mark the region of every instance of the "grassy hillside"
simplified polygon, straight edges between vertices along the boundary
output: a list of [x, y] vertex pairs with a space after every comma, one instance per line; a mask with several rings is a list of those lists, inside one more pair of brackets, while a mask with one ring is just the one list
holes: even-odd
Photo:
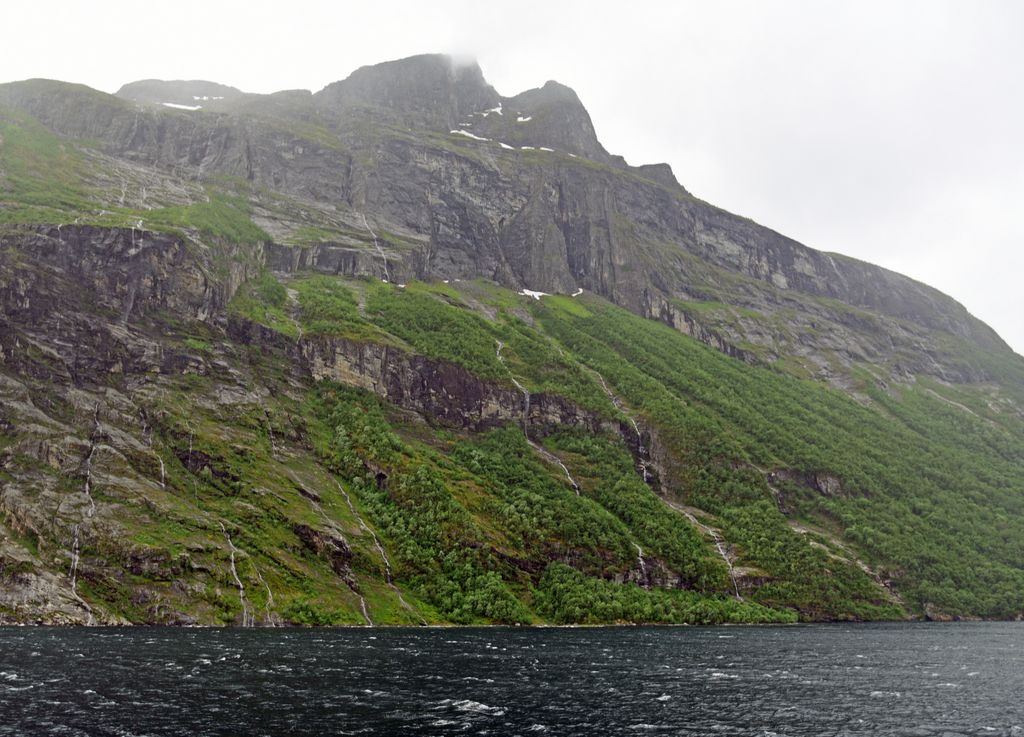
[[[792, 608], [809, 618], [898, 616], [899, 606], [880, 594], [878, 580], [892, 581], [910, 612], [1006, 617], [1024, 608], [1021, 565], [1024, 445], [1014, 425], [1004, 426], [953, 405], [922, 384], [882, 388], [865, 380], [863, 403], [819, 384], [733, 360], [663, 325], [637, 317], [595, 297], [527, 299], [482, 284], [393, 286], [317, 278], [296, 282], [302, 296], [295, 318], [322, 331], [366, 337], [375, 330], [412, 350], [461, 364], [488, 381], [508, 381], [509, 366], [531, 390], [560, 389], [575, 401], [613, 416], [618, 413], [609, 395], [651, 431], [659, 443], [664, 500], [699, 508], [737, 552], [737, 565], [751, 569], [758, 584], [747, 598], [769, 606]], [[544, 440], [579, 478], [592, 474], [602, 483], [582, 485], [587, 495], [631, 530], [634, 541], [680, 571], [693, 570], [688, 586], [728, 588], [720, 574], [698, 573], [684, 559], [686, 520], [641, 481], [620, 441], [568, 432]], [[308, 305], [321, 303], [327, 293], [345, 304], [334, 327]], [[514, 448], [520, 429], [509, 427], [499, 443], [477, 440], [473, 457], [493, 450]], [[537, 498], [537, 506], [562, 519], [558, 500]], [[493, 348], [497, 340], [508, 341], [508, 365], [496, 360]], [[524, 528], [542, 536], [552, 523], [533, 518]], [[502, 488], [502, 472], [486, 474], [484, 488]], [[604, 523], [584, 517], [580, 527], [596, 535]], [[572, 582], [572, 577], [552, 573], [545, 581]], [[611, 538], [601, 539], [600, 550], [617, 549]], [[628, 545], [618, 544], [618, 555], [628, 560]], [[852, 561], [858, 558], [871, 569], [870, 575]], [[529, 507], [525, 500], [508, 499], [510, 504]], [[449, 457], [466, 458], [462, 449]]]

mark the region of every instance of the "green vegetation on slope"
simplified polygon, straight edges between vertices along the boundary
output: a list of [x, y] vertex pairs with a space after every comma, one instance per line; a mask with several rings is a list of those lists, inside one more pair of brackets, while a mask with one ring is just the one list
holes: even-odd
[[[626, 621], [682, 622], [791, 621], [795, 614], [737, 602], [720, 594], [694, 591], [647, 591], [634, 584], [626, 587], [599, 580], [611, 570], [628, 571], [635, 561], [634, 539], [662, 541], [674, 563], [694, 573], [702, 586], [722, 583], [723, 575], [691, 530], [675, 522], [681, 541], [643, 528], [637, 532], [602, 505], [596, 495], [579, 496], [538, 462], [518, 427], [496, 430], [474, 439], [453, 439], [446, 458], [425, 445], [405, 443], [394, 431], [379, 400], [362, 391], [324, 383], [310, 406], [324, 428], [321, 452], [328, 463], [365, 506], [388, 549], [394, 552], [395, 575], [450, 622], [529, 622], [541, 617], [559, 622]], [[604, 604], [581, 615], [579, 605], [603, 591], [618, 591]], [[599, 478], [608, 466], [579, 465], [592, 477]], [[562, 559], [573, 559], [574, 575], [564, 575]], [[621, 483], [625, 464], [616, 464]]]
[[[487, 286], [492, 306], [485, 315], [455, 286], [410, 284], [405, 290], [368, 281], [356, 285], [366, 299], [365, 316], [350, 285], [324, 277], [296, 280], [305, 329], [360, 340], [391, 341], [428, 356], [458, 363], [483, 379], [507, 384], [513, 375], [533, 391], [550, 391], [610, 417], [620, 416], [595, 377], [597, 372], [655, 433], [664, 450], [666, 495], [705, 511], [738, 555], [738, 563], [763, 578], [750, 595], [763, 604], [796, 608], [807, 618], [893, 618], [904, 611], [850, 556], [857, 554], [897, 585], [906, 605], [918, 612], [1007, 616], [1022, 609], [1022, 483], [1019, 464], [1024, 448], [1013, 432], [951, 404], [923, 385], [896, 390], [867, 389], [874, 402], [867, 407], [836, 391], [771, 370], [737, 362], [663, 325], [644, 320], [593, 297], [576, 300], [556, 296], [535, 303]], [[637, 475], [619, 440], [560, 433], [546, 441], [583, 480], [584, 493], [631, 530], [627, 542], [600, 541], [599, 549], [617, 549], [623, 561], [634, 543], [666, 562], [694, 588], [724, 591], [729, 587], [715, 558], [691, 554], [700, 543], [682, 516], [655, 497]], [[502, 534], [537, 545], [546, 538], [583, 540], [587, 537], [550, 527], [562, 519], [561, 502], [534, 493], [510, 497], [502, 518]], [[483, 435], [470, 455], [459, 446], [453, 456], [485, 477], [477, 485], [525, 494], [531, 484], [508, 480], [474, 459], [488, 448], [495, 463], [517, 447], [508, 435], [493, 443]], [[810, 536], [792, 526], [792, 519], [821, 532]], [[524, 321], [523, 307], [532, 309], [536, 323]], [[504, 345], [501, 362], [495, 354], [499, 340]], [[599, 469], [588, 482], [584, 468]]]
[[270, 236], [251, 221], [251, 208], [239, 181], [220, 178], [206, 187], [204, 201], [184, 205], [148, 208], [128, 207], [111, 200], [110, 194], [97, 184], [93, 165], [77, 144], [57, 136], [32, 117], [0, 109], [0, 224], [46, 224], [77, 223], [110, 227], [142, 227], [153, 231], [177, 233], [183, 230], [194, 230], [205, 236], [237, 243], [270, 241]]
[[298, 335], [298, 328], [286, 311], [288, 299], [287, 290], [269, 272], [263, 271], [258, 278], [242, 286], [231, 301], [228, 309], [229, 315], [240, 317], [270, 328], [295, 339]]
[[787, 483], [785, 502], [797, 516], [838, 529], [870, 559], [896, 579], [907, 603], [919, 612], [929, 609], [999, 617], [1024, 609], [1024, 514], [1024, 484], [1020, 464], [1024, 451], [1022, 439], [913, 387], [891, 392], [872, 389], [873, 405], [864, 407], [847, 396], [814, 383], [734, 361], [661, 324], [654, 323], [594, 300], [585, 319], [542, 303], [536, 310], [541, 323], [579, 358], [598, 369], [621, 394], [656, 425], [677, 458], [671, 470], [682, 498], [722, 517], [727, 535], [741, 545], [749, 561], [790, 583], [768, 585], [759, 595], [766, 601], [788, 601], [810, 611], [884, 614], [851, 603], [870, 586], [848, 570], [840, 577], [823, 554], [816, 562], [789, 532], [760, 472], [788, 468], [803, 476], [834, 476], [840, 483], [837, 493], [826, 494], [799, 483]]

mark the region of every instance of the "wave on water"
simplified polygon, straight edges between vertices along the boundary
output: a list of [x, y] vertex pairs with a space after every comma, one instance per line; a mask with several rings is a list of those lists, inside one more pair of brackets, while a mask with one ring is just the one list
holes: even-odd
[[445, 699], [439, 702], [437, 709], [451, 708], [462, 713], [468, 713], [481, 714], [491, 716], [502, 716], [507, 712], [504, 708], [496, 706], [490, 706], [483, 703], [468, 699], [461, 699], [457, 700]]

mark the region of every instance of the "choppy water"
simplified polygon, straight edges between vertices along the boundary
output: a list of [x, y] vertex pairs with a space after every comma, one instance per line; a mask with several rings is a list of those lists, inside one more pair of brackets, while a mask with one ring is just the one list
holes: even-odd
[[0, 628], [0, 735], [686, 735], [1024, 735], [1024, 624], [946, 624], [708, 628], [220, 630]]

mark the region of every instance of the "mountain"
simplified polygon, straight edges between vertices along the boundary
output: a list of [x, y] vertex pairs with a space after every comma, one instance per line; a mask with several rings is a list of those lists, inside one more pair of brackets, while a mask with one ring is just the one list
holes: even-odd
[[1024, 612], [1024, 360], [954, 300], [904, 276], [841, 255], [819, 252], [693, 197], [666, 164], [634, 166], [605, 150], [578, 95], [555, 81], [506, 99], [489, 86], [478, 66], [430, 54], [366, 67], [322, 90], [253, 95], [214, 82], [149, 80], [127, 84], [115, 95], [44, 79], [0, 86], [0, 621], [282, 624], [469, 622], [701, 622], [1021, 616]]

